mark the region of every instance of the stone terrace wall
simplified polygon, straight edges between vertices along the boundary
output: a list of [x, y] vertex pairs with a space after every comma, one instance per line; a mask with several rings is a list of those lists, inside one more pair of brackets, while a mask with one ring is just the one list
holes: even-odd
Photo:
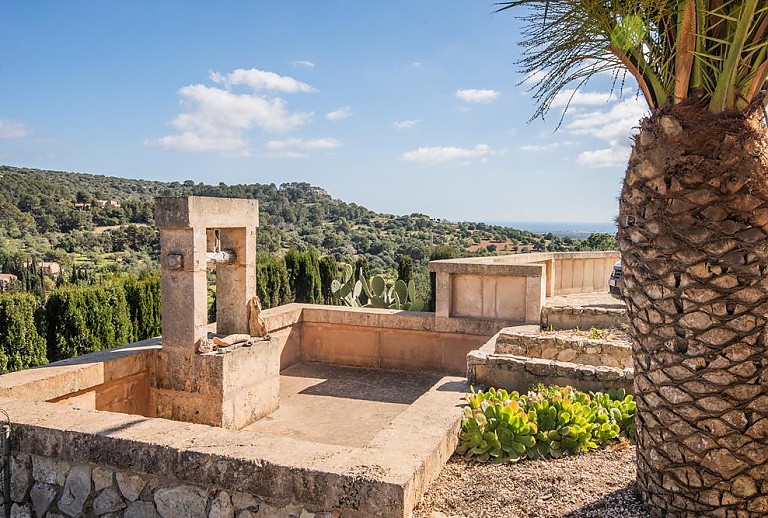
[[123, 516], [127, 518], [177, 518], [181, 517], [238, 518], [264, 517], [331, 518], [334, 514], [314, 511], [297, 504], [271, 505], [249, 494], [183, 484], [151, 475], [115, 470], [102, 466], [84, 463], [71, 464], [63, 461], [35, 455], [19, 454], [11, 458], [11, 517], [100, 516]]
[[596, 366], [605, 366], [623, 369], [633, 367], [630, 344], [623, 342], [613, 342], [572, 336], [552, 334], [538, 334], [514, 332], [501, 332], [496, 342], [495, 354], [505, 354], [565, 362]]
[[541, 312], [541, 323], [544, 328], [563, 329], [573, 329], [578, 328], [582, 329], [599, 328], [607, 328], [614, 327], [620, 324], [628, 324], [628, 319], [626, 315], [626, 310], [621, 309], [605, 308], [576, 307], [568, 306], [543, 306]]
[[623, 369], [604, 366], [595, 366], [520, 356], [491, 354], [487, 354], [480, 351], [474, 351], [468, 355], [467, 377], [470, 384], [521, 391], [527, 391], [530, 387], [540, 383], [547, 385], [569, 385], [583, 391], [599, 391], [609, 388], [623, 388], [629, 393], [633, 392], [634, 371], [630, 369]]

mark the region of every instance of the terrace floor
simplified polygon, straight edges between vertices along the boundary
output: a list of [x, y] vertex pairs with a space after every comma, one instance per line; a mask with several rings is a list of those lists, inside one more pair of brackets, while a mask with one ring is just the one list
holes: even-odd
[[420, 397], [428, 392], [443, 376], [432, 373], [369, 369], [310, 362], [304, 362], [282, 370], [280, 378], [280, 407], [274, 412], [242, 430], [257, 432], [333, 445], [363, 447]]

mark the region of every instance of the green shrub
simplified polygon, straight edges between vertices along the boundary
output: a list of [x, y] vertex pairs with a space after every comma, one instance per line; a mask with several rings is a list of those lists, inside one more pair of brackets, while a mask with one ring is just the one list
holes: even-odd
[[569, 387], [540, 387], [523, 394], [490, 388], [487, 392], [473, 390], [467, 397], [468, 406], [464, 411], [459, 445], [456, 452], [468, 459], [486, 462], [518, 461], [525, 458], [552, 457], [556, 458], [568, 453], [574, 454], [596, 449], [622, 437], [634, 438], [635, 432], [634, 416], [635, 404], [631, 395], [627, 395], [623, 389], [592, 393], [585, 393]]
[[70, 286], [57, 289], [52, 292], [46, 303], [45, 311], [47, 326], [48, 360], [53, 361], [82, 355], [91, 352], [127, 344], [133, 342], [133, 328], [122, 282], [89, 286]]
[[16, 293], [12, 294], [0, 294], [0, 373], [15, 371], [47, 363], [45, 338], [39, 334], [35, 324], [35, 314], [39, 304], [35, 296], [25, 293]]

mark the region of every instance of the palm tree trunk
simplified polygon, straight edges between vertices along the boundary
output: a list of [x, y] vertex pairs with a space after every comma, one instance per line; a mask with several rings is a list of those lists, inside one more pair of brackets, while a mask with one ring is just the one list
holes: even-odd
[[620, 198], [619, 241], [623, 259], [624, 291], [634, 343], [635, 387], [638, 406], [637, 479], [641, 496], [653, 516], [764, 516], [768, 514], [768, 253], [768, 135], [765, 124], [755, 116], [710, 114], [706, 109], [689, 103], [644, 120], [633, 151]]

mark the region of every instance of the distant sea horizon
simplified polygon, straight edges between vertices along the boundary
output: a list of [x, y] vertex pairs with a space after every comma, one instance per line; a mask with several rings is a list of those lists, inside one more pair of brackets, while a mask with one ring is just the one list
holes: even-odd
[[550, 233], [562, 237], [569, 237], [581, 239], [587, 238], [594, 233], [603, 233], [616, 234], [616, 224], [613, 222], [545, 222], [523, 221], [486, 221], [485, 223], [491, 225], [495, 225], [518, 229], [540, 234]]

